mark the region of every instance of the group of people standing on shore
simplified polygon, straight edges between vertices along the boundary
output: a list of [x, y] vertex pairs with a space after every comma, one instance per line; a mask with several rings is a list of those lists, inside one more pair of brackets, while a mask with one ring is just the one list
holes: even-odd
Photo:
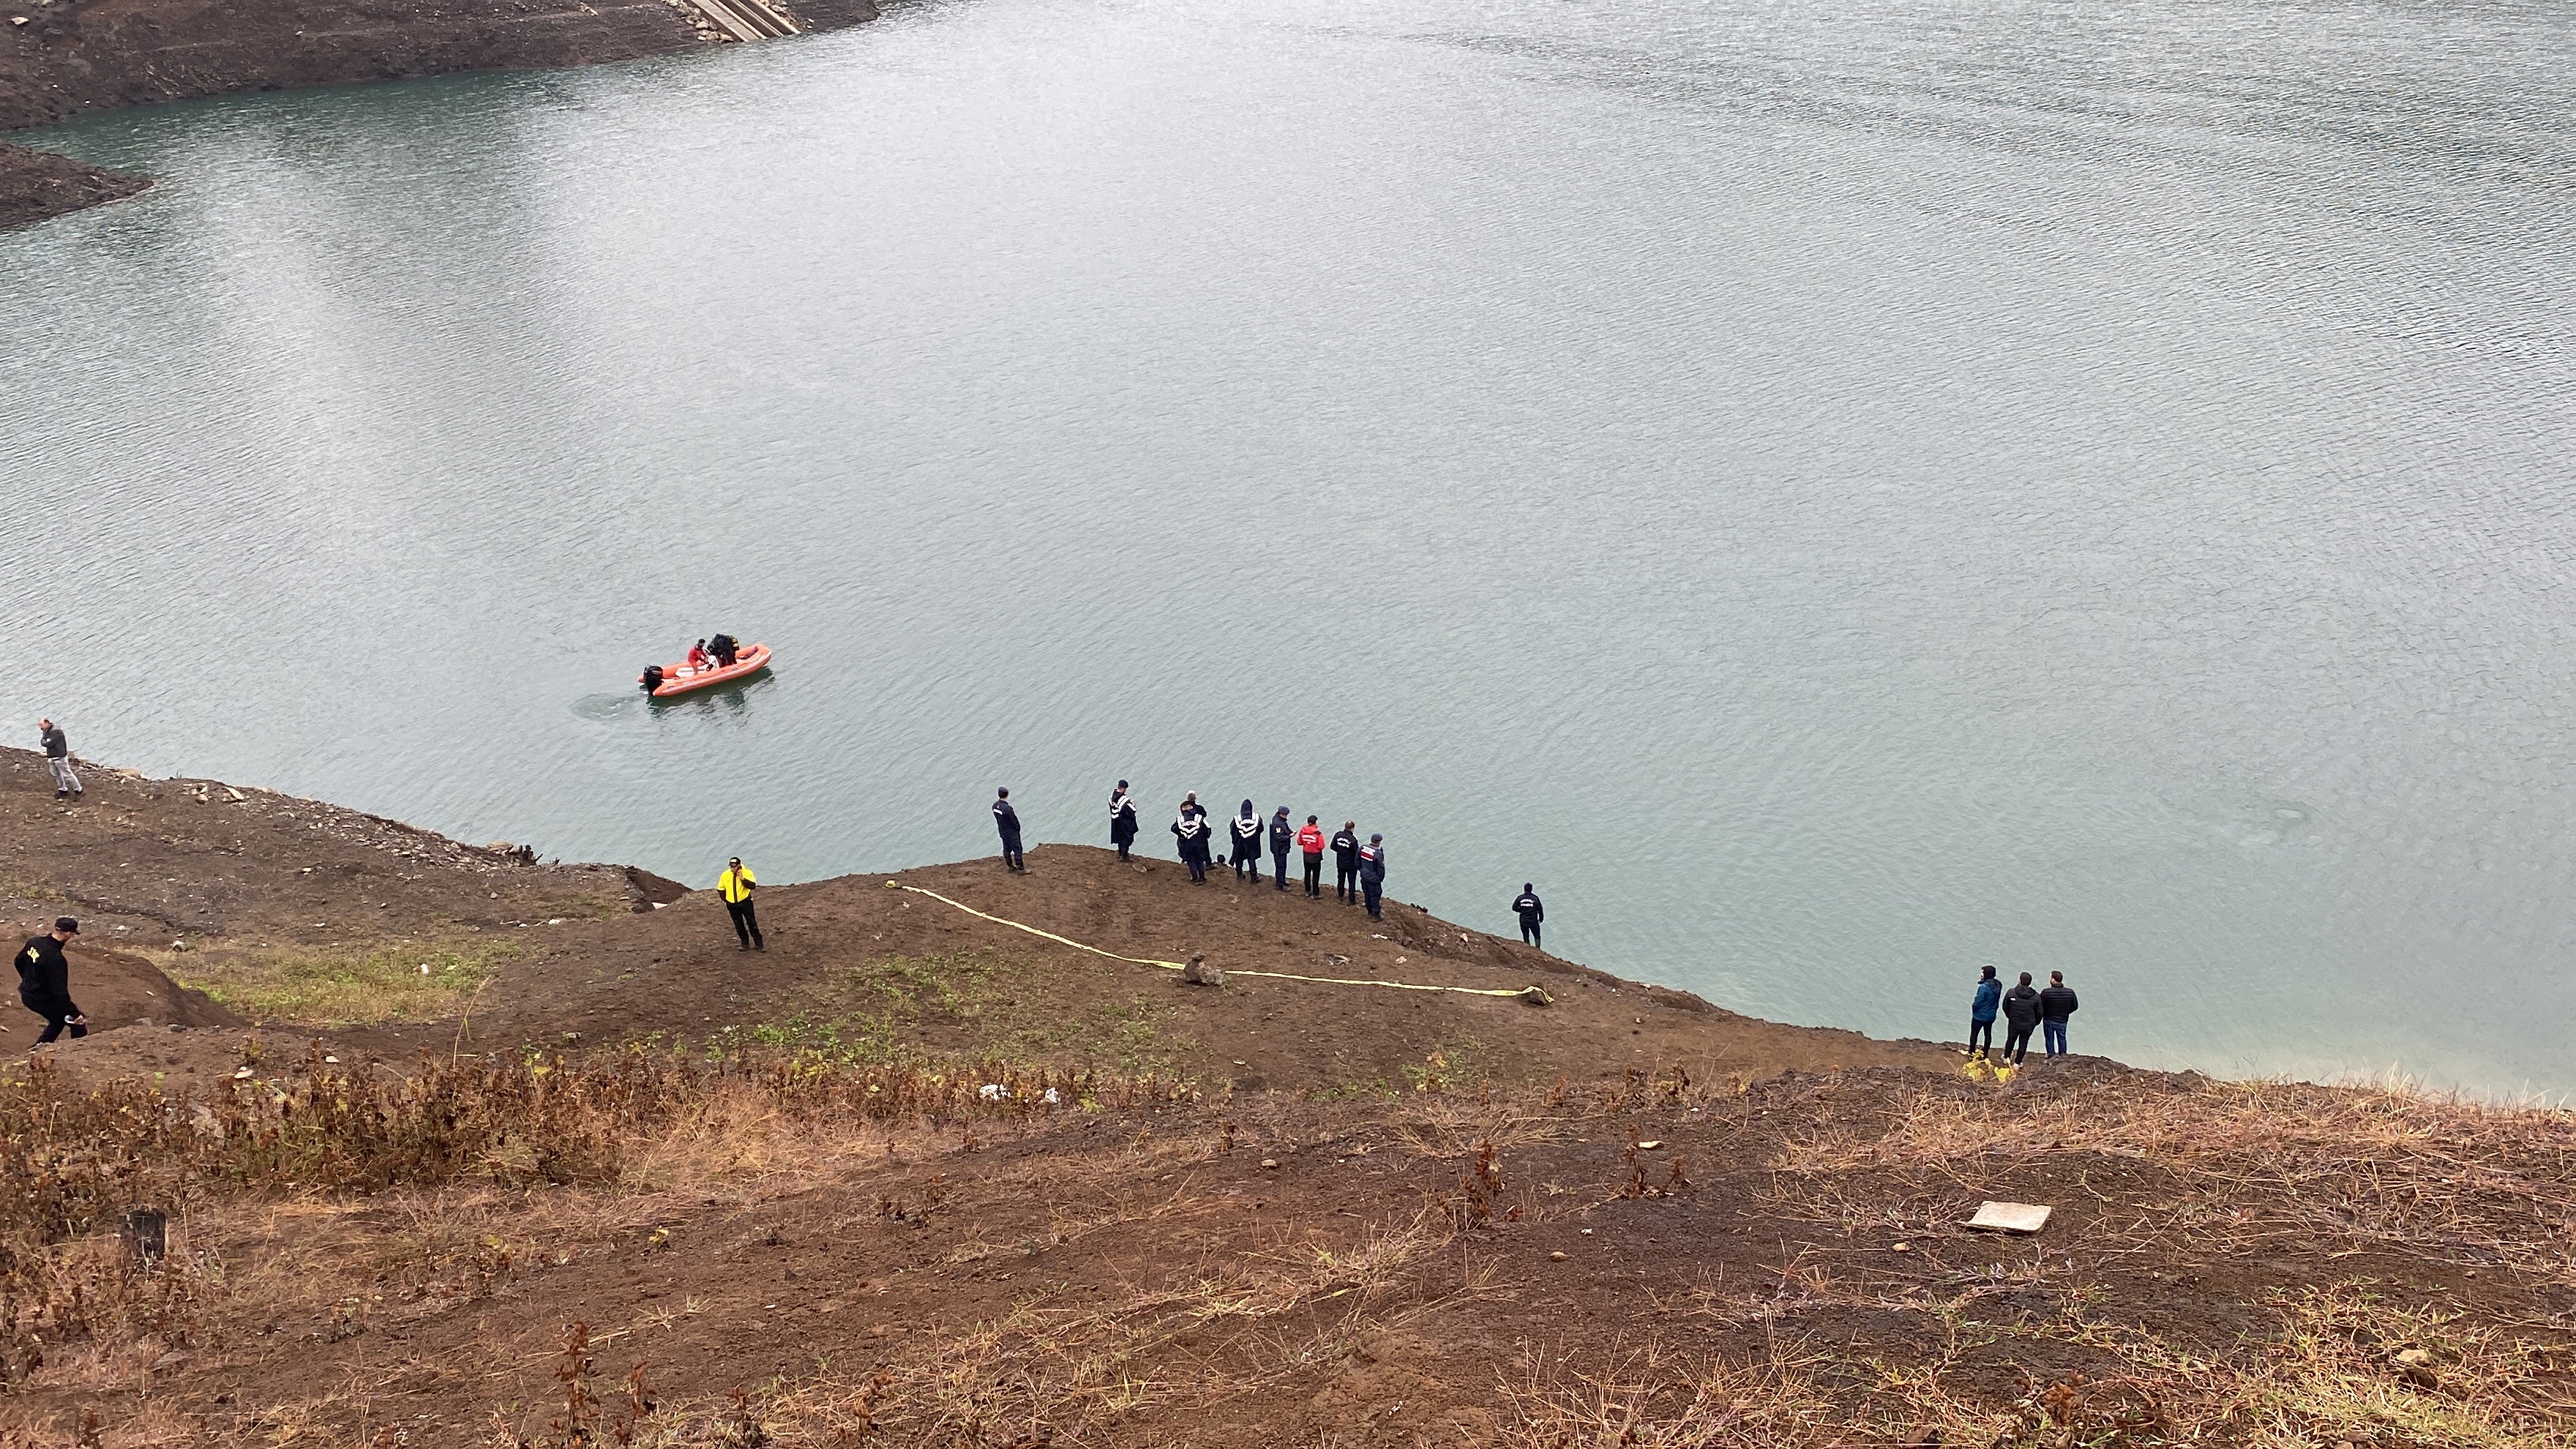
[[[1388, 861], [1383, 834], [1373, 833], [1362, 843], [1356, 832], [1356, 822], [1347, 820], [1328, 838], [1314, 813], [1307, 815], [1302, 826], [1293, 824], [1289, 807], [1280, 805], [1266, 821], [1257, 814], [1252, 800], [1246, 798], [1225, 828], [1231, 843], [1229, 861], [1239, 880], [1259, 881], [1265, 844], [1271, 857], [1274, 889], [1287, 891], [1287, 862], [1292, 850], [1301, 857], [1303, 894], [1320, 900], [1322, 861], [1328, 849], [1336, 861], [1336, 900], [1364, 904], [1371, 919], [1382, 919], [1382, 901]], [[1194, 884], [1204, 884], [1214, 857], [1217, 828], [1195, 792], [1188, 792], [1169, 828]], [[1110, 794], [1109, 805], [1111, 843], [1121, 861], [1130, 861], [1139, 829], [1139, 810], [1127, 781], [1121, 779]]]
[[[2025, 1059], [2032, 1030], [2042, 1030], [2045, 1056], [2067, 1055], [2066, 1031], [2068, 1018], [2079, 1008], [2076, 993], [2065, 985], [2062, 972], [2052, 971], [2048, 988], [2034, 989], [2030, 972], [2020, 973], [2018, 984], [2006, 990], [1993, 966], [1983, 966], [1973, 997], [1967, 1055], [2020, 1065]], [[1993, 1050], [1993, 1029], [1999, 1014], [2007, 1025], [2006, 1043], [1999, 1053]]]

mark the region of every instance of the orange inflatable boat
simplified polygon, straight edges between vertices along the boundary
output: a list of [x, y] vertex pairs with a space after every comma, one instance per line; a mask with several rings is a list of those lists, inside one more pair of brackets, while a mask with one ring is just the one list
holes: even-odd
[[[650, 689], [651, 698], [665, 699], [743, 679], [766, 669], [771, 661], [772, 652], [766, 644], [754, 642], [738, 649], [734, 665], [692, 669], [685, 661], [660, 667], [661, 681]], [[644, 683], [646, 678], [639, 676], [639, 683]]]

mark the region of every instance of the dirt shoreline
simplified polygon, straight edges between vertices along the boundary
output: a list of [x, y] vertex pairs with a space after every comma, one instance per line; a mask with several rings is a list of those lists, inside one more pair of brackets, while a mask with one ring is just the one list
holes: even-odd
[[[110, 109], [193, 98], [473, 71], [580, 66], [676, 52], [714, 43], [676, 0], [286, 0], [246, 7], [203, 0], [0, 0], [0, 132], [42, 126]], [[150, 180], [0, 142], [0, 230], [136, 193]], [[875, 0], [790, 0], [783, 7], [811, 32], [875, 19]]]
[[[50, 1449], [302, 1444], [987, 1449], [1822, 1449], [1847, 1446], [2565, 1446], [2576, 1403], [2576, 1114], [2291, 1083], [2219, 1083], [2074, 1057], [1995, 1081], [1945, 1047], [1758, 1022], [1390, 904], [1383, 923], [1339, 903], [1079, 846], [1039, 846], [1020, 877], [987, 860], [763, 888], [766, 951], [741, 950], [712, 894], [616, 866], [557, 863], [274, 792], [89, 767], [85, 797], [58, 802], [38, 756], [0, 749], [0, 928], [81, 915], [72, 986], [104, 1030], [29, 1055], [23, 1011], [1, 1040], [0, 1441]], [[1225, 969], [1336, 977], [1191, 986], [1156, 964], [1200, 952]], [[1967, 1227], [1987, 1199], [2052, 1208], [2030, 1238]], [[953, 908], [925, 890], [1147, 963], [1105, 958]], [[166, 1211], [166, 1253], [138, 1267], [136, 1206]], [[1552, 998], [1393, 990], [1391, 981]]]

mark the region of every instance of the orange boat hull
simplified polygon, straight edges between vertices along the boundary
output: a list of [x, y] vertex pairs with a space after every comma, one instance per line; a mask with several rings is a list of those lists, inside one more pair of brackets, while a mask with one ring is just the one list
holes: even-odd
[[753, 643], [740, 648], [733, 666], [713, 666], [701, 671], [692, 671], [685, 662], [665, 665], [663, 682], [652, 691], [651, 697], [657, 699], [669, 698], [746, 678], [769, 667], [773, 651], [763, 643]]

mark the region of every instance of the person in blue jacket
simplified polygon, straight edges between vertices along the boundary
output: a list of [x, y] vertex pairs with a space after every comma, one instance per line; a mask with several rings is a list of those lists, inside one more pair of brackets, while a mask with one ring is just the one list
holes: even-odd
[[1994, 967], [1989, 965], [1981, 967], [1981, 974], [1972, 1002], [1971, 1025], [1968, 1044], [1968, 1055], [1991, 1054], [1993, 1043], [1993, 1026], [1998, 1014], [2003, 989]]
[[1358, 851], [1358, 870], [1366, 908], [1371, 920], [1382, 920], [1381, 907], [1386, 868], [1386, 856], [1382, 834], [1372, 834], [1367, 844]]
[[1268, 841], [1274, 863], [1274, 889], [1284, 893], [1286, 860], [1295, 838], [1295, 827], [1291, 824], [1289, 808], [1283, 804], [1277, 809], [1268, 826]]

